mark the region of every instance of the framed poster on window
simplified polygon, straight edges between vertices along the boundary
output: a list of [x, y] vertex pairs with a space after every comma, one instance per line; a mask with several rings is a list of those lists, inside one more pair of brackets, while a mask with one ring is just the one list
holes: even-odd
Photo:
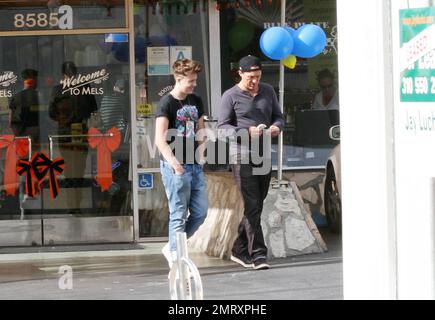
[[170, 75], [169, 52], [169, 47], [147, 47], [147, 70], [148, 76], [165, 75]]

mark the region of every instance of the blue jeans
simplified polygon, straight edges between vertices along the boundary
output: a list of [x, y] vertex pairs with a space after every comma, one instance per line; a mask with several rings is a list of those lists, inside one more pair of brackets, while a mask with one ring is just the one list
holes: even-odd
[[185, 232], [188, 238], [193, 235], [206, 218], [208, 207], [208, 201], [205, 178], [202, 165], [196, 164], [188, 164], [183, 165], [185, 172], [181, 175], [176, 175], [173, 169], [168, 162], [161, 160], [160, 163], [162, 178], [168, 200], [169, 212], [169, 239], [170, 247], [173, 257], [176, 250], [176, 232]]

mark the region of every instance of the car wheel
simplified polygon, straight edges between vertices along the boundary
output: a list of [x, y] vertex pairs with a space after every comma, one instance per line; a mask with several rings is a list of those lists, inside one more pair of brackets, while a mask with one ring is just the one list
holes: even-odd
[[324, 190], [324, 198], [325, 212], [327, 221], [329, 228], [332, 233], [341, 233], [341, 227], [342, 223], [341, 214], [341, 200], [337, 185], [335, 174], [334, 170], [332, 166], [328, 166], [326, 176]]

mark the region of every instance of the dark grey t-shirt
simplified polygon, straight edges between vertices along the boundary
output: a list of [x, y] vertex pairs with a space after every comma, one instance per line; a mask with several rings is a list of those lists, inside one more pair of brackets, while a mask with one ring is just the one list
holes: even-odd
[[259, 92], [254, 98], [247, 92], [243, 91], [237, 84], [223, 93], [220, 111], [219, 115], [218, 128], [223, 129], [234, 129], [237, 131], [241, 129], [247, 129], [252, 126], [257, 126], [264, 123], [267, 127], [274, 125], [282, 129], [284, 125], [283, 117], [275, 91], [271, 85], [264, 83], [259, 83]]
[[[267, 127], [274, 125], [282, 129], [284, 125], [284, 120], [275, 91], [271, 85], [264, 83], [260, 83], [258, 94], [253, 98], [249, 92], [243, 91], [237, 84], [223, 93], [218, 123], [218, 129], [224, 129], [228, 133], [220, 136], [230, 136], [232, 129], [240, 134], [239, 130], [247, 130], [252, 126], [257, 126], [264, 123]], [[242, 146], [238, 145], [238, 150], [231, 150], [232, 153], [244, 153], [243, 148], [249, 149], [249, 146]]]

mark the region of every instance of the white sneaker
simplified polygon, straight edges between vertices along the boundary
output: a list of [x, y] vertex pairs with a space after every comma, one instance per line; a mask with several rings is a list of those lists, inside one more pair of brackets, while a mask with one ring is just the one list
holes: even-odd
[[171, 269], [173, 262], [172, 257], [169, 245], [169, 243], [166, 243], [164, 247], [161, 249], [162, 253], [168, 262], [169, 269], [170, 267]]

